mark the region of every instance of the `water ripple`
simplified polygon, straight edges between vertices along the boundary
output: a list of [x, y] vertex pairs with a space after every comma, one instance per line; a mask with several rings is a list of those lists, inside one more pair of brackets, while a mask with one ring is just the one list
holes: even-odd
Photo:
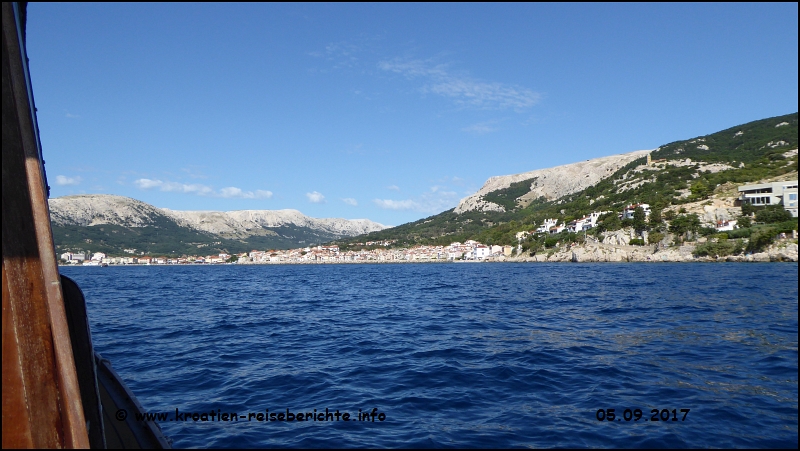
[[[797, 447], [798, 267], [794, 264], [571, 264], [420, 265], [374, 265], [62, 268], [62, 272], [78, 281], [87, 297], [95, 347], [116, 366], [148, 411], [286, 412], [345, 411], [354, 416], [377, 408], [386, 415], [386, 421], [316, 422], [162, 422], [162, 429], [180, 447]], [[642, 421], [599, 422], [595, 416], [598, 409], [642, 409]], [[692, 409], [685, 421], [648, 421], [651, 409]]]

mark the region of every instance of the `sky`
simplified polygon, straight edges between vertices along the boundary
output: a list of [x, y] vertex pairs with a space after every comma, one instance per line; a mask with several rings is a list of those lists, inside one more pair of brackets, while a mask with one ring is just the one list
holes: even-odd
[[798, 111], [798, 3], [762, 4], [172, 4], [30, 3], [28, 7], [27, 50], [51, 197], [75, 194], [117, 194], [174, 210], [296, 209], [311, 217], [366, 218], [387, 225], [397, 225], [443, 212], [479, 189], [488, 177], [517, 173], [643, 149], [719, 131], [746, 122]]

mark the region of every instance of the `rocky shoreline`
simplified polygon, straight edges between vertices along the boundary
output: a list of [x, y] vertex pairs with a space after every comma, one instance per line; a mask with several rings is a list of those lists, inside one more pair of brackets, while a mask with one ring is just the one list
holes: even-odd
[[687, 243], [677, 247], [667, 247], [659, 245], [634, 246], [628, 245], [613, 245], [596, 242], [590, 242], [545, 253], [539, 253], [533, 256], [523, 256], [507, 258], [503, 261], [532, 262], [681, 262], [798, 262], [798, 244], [793, 240], [779, 240], [763, 252], [719, 257], [706, 256], [696, 257], [693, 253], [698, 243]]

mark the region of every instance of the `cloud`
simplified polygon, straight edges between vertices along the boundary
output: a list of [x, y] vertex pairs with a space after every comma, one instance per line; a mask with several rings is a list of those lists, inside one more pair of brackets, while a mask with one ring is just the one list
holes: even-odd
[[387, 187], [387, 189], [395, 191], [400, 191], [400, 188], [396, 185], [391, 185]]
[[306, 193], [306, 195], [310, 202], [315, 203], [324, 203], [325, 201], [325, 196], [320, 193], [316, 191], [314, 191], [310, 193]]
[[274, 194], [270, 191], [263, 190], [249, 191], [243, 191], [242, 189], [235, 187], [227, 187], [220, 190], [220, 197], [227, 198], [257, 199], [261, 199], [263, 198], [270, 199]]
[[82, 179], [80, 176], [74, 177], [67, 177], [59, 174], [56, 178], [56, 184], [63, 186], [77, 185], [81, 183]]
[[435, 185], [430, 187], [429, 191], [423, 193], [419, 196], [411, 199], [398, 200], [386, 199], [373, 199], [373, 203], [380, 208], [391, 210], [412, 210], [425, 213], [438, 213], [447, 210], [456, 206], [460, 199], [457, 192], [449, 190], [447, 186], [439, 185]]
[[134, 181], [134, 184], [141, 189], [150, 189], [157, 188], [161, 191], [168, 192], [178, 192], [195, 194], [203, 196], [210, 196], [215, 194], [213, 188], [205, 185], [197, 184], [185, 184], [174, 182], [141, 178]]
[[345, 203], [352, 206], [358, 206], [358, 203], [356, 199], [352, 198], [342, 198], [341, 200]]
[[144, 178], [134, 181], [135, 185], [142, 189], [149, 189], [158, 187], [162, 186], [165, 182], [158, 180], [154, 180]]
[[65, 117], [68, 118], [77, 119], [81, 117], [82, 116], [76, 115], [74, 115], [65, 110], [64, 109], [65, 113]]
[[409, 210], [418, 208], [418, 204], [414, 201], [409, 199], [407, 200], [376, 199], [375, 199], [372, 201], [379, 207], [384, 209], [397, 210]]
[[217, 193], [212, 187], [200, 184], [186, 184], [175, 182], [152, 179], [142, 178], [134, 181], [134, 184], [141, 189], [158, 189], [164, 192], [177, 192], [204, 196], [226, 198], [259, 199], [270, 199], [274, 194], [270, 191], [265, 190], [245, 191], [236, 187], [228, 187], [220, 189]]
[[430, 93], [449, 98], [459, 105], [480, 109], [510, 109], [521, 110], [534, 106], [540, 99], [542, 95], [527, 88], [509, 85], [497, 82], [486, 82], [459, 75], [455, 75], [449, 72], [446, 65], [433, 65], [426, 61], [420, 60], [404, 60], [397, 58], [378, 63], [378, 68], [382, 70], [401, 74], [410, 79], [421, 78], [424, 84], [421, 88], [422, 93]]

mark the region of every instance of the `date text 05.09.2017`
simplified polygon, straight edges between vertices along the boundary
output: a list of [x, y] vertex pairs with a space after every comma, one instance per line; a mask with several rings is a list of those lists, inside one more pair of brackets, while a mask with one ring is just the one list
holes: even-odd
[[599, 409], [596, 413], [596, 417], [598, 421], [644, 421], [685, 421], [690, 409], [650, 409], [649, 419], [647, 415], [643, 415], [642, 409], [624, 409], [621, 416], [616, 415], [614, 407], [607, 409]]

